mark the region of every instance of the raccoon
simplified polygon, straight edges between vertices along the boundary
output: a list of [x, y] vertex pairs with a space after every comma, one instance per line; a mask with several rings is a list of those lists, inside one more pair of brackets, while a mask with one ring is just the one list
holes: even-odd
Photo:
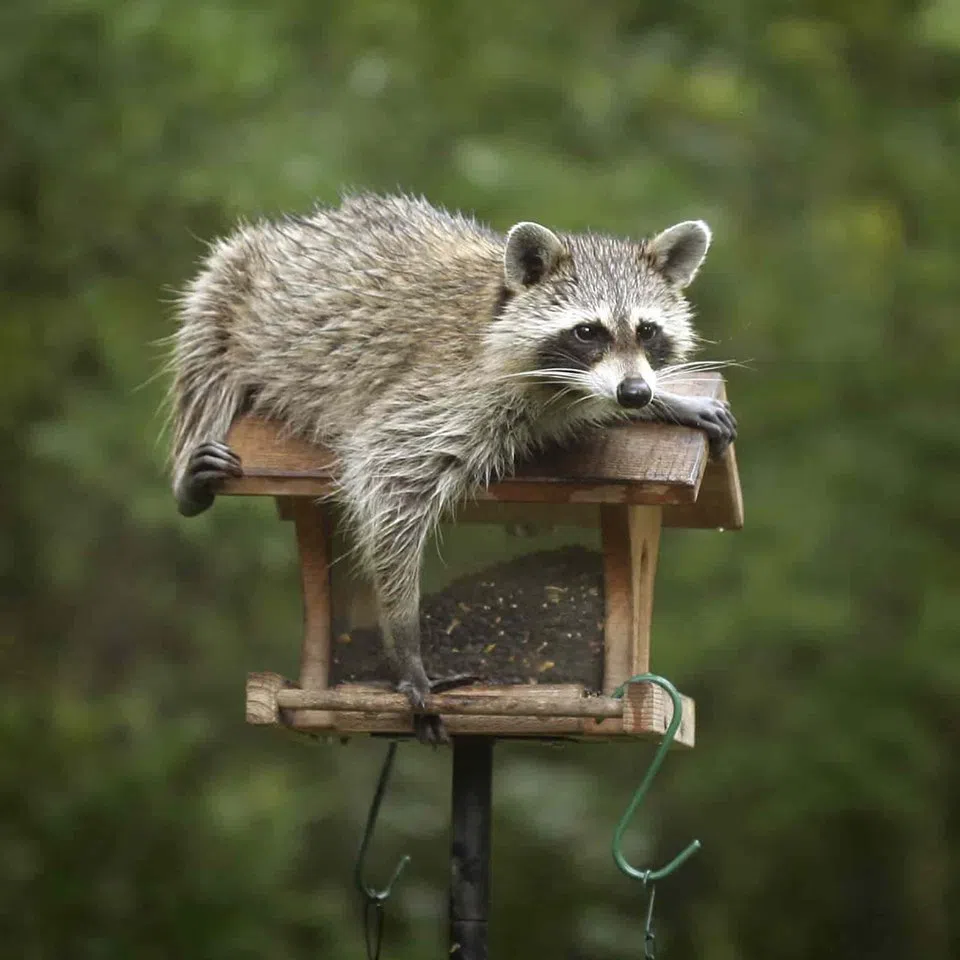
[[684, 290], [694, 278], [709, 248], [712, 233], [703, 221], [684, 221], [640, 243], [593, 233], [562, 234], [532, 222], [518, 222], [504, 236], [469, 217], [439, 209], [416, 197], [358, 194], [308, 214], [245, 225], [213, 245], [201, 269], [180, 299], [172, 362], [173, 487], [180, 514], [190, 517], [209, 508], [223, 479], [243, 473], [239, 458], [224, 442], [232, 422], [244, 410], [281, 421], [296, 435], [332, 447], [339, 459], [336, 498], [347, 518], [359, 564], [374, 585], [385, 646], [401, 690], [417, 715], [417, 734], [424, 741], [445, 738], [438, 718], [423, 716], [425, 698], [441, 681], [427, 677], [419, 651], [419, 578], [423, 548], [441, 516], [544, 445], [568, 441], [591, 429], [625, 419], [663, 420], [704, 430], [716, 457], [736, 438], [736, 422], [726, 402], [670, 394], [669, 383], [691, 375], [686, 359], [698, 342]]

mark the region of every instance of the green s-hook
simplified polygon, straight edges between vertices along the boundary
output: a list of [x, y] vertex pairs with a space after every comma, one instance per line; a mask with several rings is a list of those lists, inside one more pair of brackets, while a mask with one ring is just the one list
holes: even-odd
[[667, 680], [659, 676], [647, 673], [631, 677], [611, 695], [616, 698], [622, 698], [629, 684], [643, 682], [654, 683], [666, 691], [673, 702], [673, 716], [660, 745], [641, 783], [615, 829], [612, 845], [612, 855], [619, 869], [629, 877], [640, 880], [647, 885], [670, 875], [700, 849], [700, 840], [695, 840], [667, 864], [658, 870], [649, 869], [640, 870], [627, 863], [622, 851], [623, 836], [634, 814], [646, 796], [653, 780], [671, 746], [682, 719], [682, 701], [676, 688]]

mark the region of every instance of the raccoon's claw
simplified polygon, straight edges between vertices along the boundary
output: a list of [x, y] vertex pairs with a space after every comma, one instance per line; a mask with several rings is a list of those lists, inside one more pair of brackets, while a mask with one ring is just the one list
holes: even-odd
[[210, 441], [197, 446], [191, 456], [180, 487], [177, 493], [178, 509], [183, 516], [194, 516], [208, 509], [212, 504], [220, 486], [227, 478], [242, 476], [242, 467], [240, 459], [227, 444], [217, 441]]
[[430, 682], [424, 673], [422, 676], [412, 677], [406, 677], [397, 684], [397, 692], [406, 696], [414, 712], [422, 712], [425, 706], [426, 697], [430, 692]]
[[469, 674], [458, 674], [447, 677], [435, 679], [430, 682], [430, 692], [435, 694], [444, 692], [464, 686], [470, 686], [479, 682], [481, 677]]
[[449, 739], [440, 716], [429, 714], [415, 714], [413, 720], [414, 735], [418, 742], [436, 747], [448, 743]]
[[470, 685], [477, 682], [479, 678], [472, 675], [462, 674], [433, 680], [429, 680], [425, 677], [418, 682], [411, 679], [402, 681], [398, 685], [397, 690], [406, 696], [414, 710], [413, 724], [414, 734], [419, 742], [435, 746], [450, 742], [440, 715], [423, 713], [427, 693], [439, 693], [462, 686]]
[[662, 398], [667, 414], [665, 420], [701, 430], [707, 434], [711, 458], [720, 458], [737, 437], [737, 422], [728, 403], [724, 401], [706, 397], [685, 397], [671, 396]]
[[700, 410], [697, 426], [707, 434], [711, 458], [716, 459], [722, 457], [726, 450], [734, 441], [737, 435], [737, 422], [727, 401], [712, 400]]

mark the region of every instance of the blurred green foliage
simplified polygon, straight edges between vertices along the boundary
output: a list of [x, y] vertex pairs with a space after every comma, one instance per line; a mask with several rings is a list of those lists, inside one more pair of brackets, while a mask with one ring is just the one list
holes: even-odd
[[[245, 217], [333, 200], [342, 185], [406, 189], [505, 226], [519, 219], [640, 234], [700, 215], [715, 227], [716, 245], [693, 291], [712, 357], [746, 362], [730, 373], [748, 524], [741, 534], [669, 533], [658, 580], [655, 666], [698, 700], [699, 747], [667, 764], [635, 856], [657, 856], [699, 835], [705, 850], [661, 891], [662, 947], [671, 958], [956, 957], [960, 951], [960, 691], [958, 330], [960, 205], [960, 6], [955, 0], [657, 4], [468, 0], [236, 3], [9, 0], [0, 7], [0, 443], [3, 451], [0, 763], [2, 955], [23, 958], [361, 957], [360, 926], [348, 870], [383, 745], [324, 746], [285, 740], [242, 725], [243, 678], [248, 669], [295, 669], [300, 614], [290, 533], [266, 503], [225, 502], [197, 522], [177, 519], [164, 477], [159, 340], [172, 331], [170, 293], [187, 279], [206, 241]], [[498, 746], [492, 956], [621, 957], [641, 954], [642, 896], [610, 863], [608, 836], [646, 760], [642, 748]], [[405, 747], [385, 810], [378, 857], [415, 854], [391, 908], [386, 957], [442, 955], [449, 756]]]

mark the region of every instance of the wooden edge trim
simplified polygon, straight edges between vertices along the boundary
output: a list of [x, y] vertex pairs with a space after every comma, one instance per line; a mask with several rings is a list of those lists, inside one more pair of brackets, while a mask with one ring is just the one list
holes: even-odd
[[[511, 479], [502, 481], [476, 493], [475, 500], [513, 503], [616, 504], [679, 506], [694, 506], [699, 490], [699, 480], [696, 485], [599, 481], [595, 483], [563, 481], [526, 481]], [[325, 499], [335, 495], [335, 486], [330, 479], [317, 476], [263, 475], [259, 472], [251, 471], [243, 476], [226, 480], [218, 496], [264, 496]]]
[[[472, 734], [505, 738], [516, 737], [528, 739], [563, 739], [584, 742], [599, 742], [643, 739], [655, 742], [663, 738], [663, 724], [655, 721], [648, 729], [635, 725], [628, 731], [620, 717], [600, 719], [577, 717], [537, 717], [484, 715], [480, 716], [446, 715], [443, 721], [449, 735]], [[407, 737], [414, 733], [410, 713], [334, 713], [310, 710], [284, 711], [286, 726], [298, 732], [342, 738], [373, 734]], [[686, 749], [693, 746], [693, 727], [687, 725], [672, 742], [671, 748]]]
[[[636, 683], [629, 685], [624, 695], [623, 729], [625, 733], [655, 730], [665, 734], [673, 718], [673, 703], [668, 693], [658, 685], [649, 683]], [[674, 739], [686, 745], [693, 746], [695, 733], [695, 703], [689, 698], [681, 695], [681, 722]]]
[[[653, 684], [632, 684], [622, 700], [584, 694], [576, 684], [547, 687], [542, 692], [518, 686], [502, 688], [477, 688], [434, 696], [428, 700], [428, 708], [444, 716], [449, 733], [531, 737], [563, 737], [589, 741], [629, 738], [658, 739], [666, 730], [672, 716], [672, 701], [663, 689]], [[345, 736], [377, 733], [403, 735], [412, 734], [412, 716], [405, 697], [390, 691], [360, 684], [324, 690], [301, 690], [277, 673], [250, 673], [247, 683], [246, 712], [247, 722], [254, 725], [281, 725], [302, 732]], [[674, 740], [674, 746], [693, 748], [695, 741], [695, 704], [691, 698], [682, 695], [683, 720]]]
[[282, 675], [270, 672], [255, 672], [248, 675], [246, 686], [246, 722], [255, 725], [266, 725], [280, 723], [280, 712], [277, 699], [280, 690], [290, 685]]
[[[427, 697], [424, 711], [448, 716], [582, 717], [593, 718], [620, 717], [623, 713], [623, 702], [602, 696], [557, 697], [515, 692], [514, 687], [501, 690], [488, 689], [445, 693]], [[278, 708], [297, 710], [304, 709], [350, 713], [410, 715], [409, 701], [402, 695], [388, 690], [354, 690], [341, 688], [305, 690], [292, 688], [278, 691], [276, 701]]]

